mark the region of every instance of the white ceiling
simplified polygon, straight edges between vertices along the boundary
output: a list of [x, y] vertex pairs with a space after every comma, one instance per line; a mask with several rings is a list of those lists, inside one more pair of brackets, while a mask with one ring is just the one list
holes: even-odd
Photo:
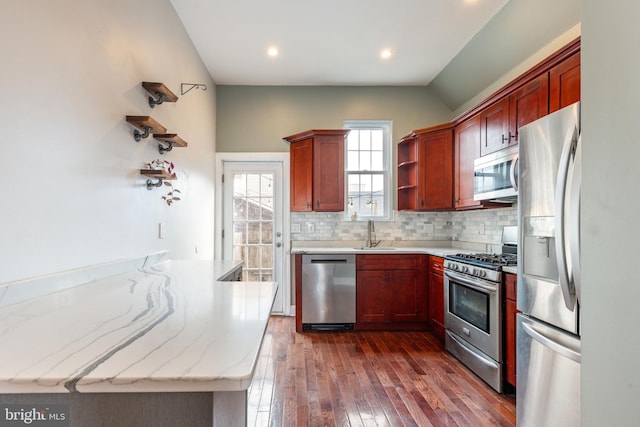
[[[460, 51], [483, 26], [506, 4], [507, 0], [229, 0], [171, 0], [203, 61], [217, 85], [345, 85], [400, 86], [427, 85]], [[277, 46], [281, 54], [276, 58], [268, 57], [266, 51], [271, 46]], [[380, 58], [380, 51], [385, 48], [391, 49], [394, 55], [386, 61]]]

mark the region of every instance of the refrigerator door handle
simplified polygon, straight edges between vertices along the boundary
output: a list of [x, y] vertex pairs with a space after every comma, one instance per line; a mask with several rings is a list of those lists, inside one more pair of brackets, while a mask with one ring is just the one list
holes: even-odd
[[512, 162], [511, 164], [510, 173], [510, 181], [512, 186], [515, 191], [518, 191], [518, 184], [516, 174], [516, 169], [518, 168], [518, 164], [519, 158], [517, 155]]
[[582, 171], [581, 153], [582, 147], [581, 137], [579, 135], [575, 151], [574, 160], [574, 167], [572, 181], [572, 187], [569, 196], [569, 214], [571, 219], [569, 227], [569, 238], [570, 256], [573, 273], [573, 281], [578, 302], [581, 300], [581, 274], [580, 251], [580, 199], [581, 193]]
[[563, 356], [579, 363], [581, 362], [581, 354], [572, 349], [567, 347], [556, 341], [546, 336], [542, 333], [536, 330], [532, 326], [527, 323], [522, 322], [521, 325], [524, 332], [532, 338], [544, 346], [559, 354]]
[[570, 310], [574, 310], [576, 302], [574, 297], [575, 293], [567, 265], [566, 241], [565, 236], [565, 206], [567, 189], [568, 171], [572, 152], [574, 151], [577, 139], [577, 128], [573, 127], [566, 135], [559, 164], [555, 198], [556, 215], [555, 216], [555, 243], [558, 268], [559, 282], [566, 307]]

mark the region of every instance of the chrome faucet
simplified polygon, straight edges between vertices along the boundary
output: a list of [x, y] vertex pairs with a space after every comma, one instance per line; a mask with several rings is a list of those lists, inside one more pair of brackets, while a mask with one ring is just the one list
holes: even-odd
[[375, 227], [374, 222], [371, 218], [368, 222], [368, 239], [365, 245], [369, 248], [377, 246], [380, 242], [379, 240], [376, 240]]

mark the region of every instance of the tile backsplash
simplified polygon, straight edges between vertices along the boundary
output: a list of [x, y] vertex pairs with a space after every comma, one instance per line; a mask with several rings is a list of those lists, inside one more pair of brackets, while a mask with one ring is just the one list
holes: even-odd
[[[375, 221], [376, 239], [386, 241], [419, 240], [453, 241], [492, 244], [500, 245], [503, 226], [517, 225], [517, 210], [515, 206], [506, 208], [455, 212], [397, 212], [394, 221]], [[357, 241], [365, 241], [367, 237], [367, 221], [356, 221], [344, 220], [342, 212], [332, 213], [304, 213], [292, 212], [291, 217], [291, 240], [296, 241], [338, 241], [342, 240]]]

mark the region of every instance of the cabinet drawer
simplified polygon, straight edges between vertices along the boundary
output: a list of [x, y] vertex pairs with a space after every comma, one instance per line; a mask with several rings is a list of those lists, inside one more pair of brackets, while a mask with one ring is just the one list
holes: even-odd
[[435, 256], [431, 256], [429, 257], [430, 261], [430, 271], [438, 274], [444, 274], [444, 259], [441, 257]]
[[506, 299], [509, 299], [515, 301], [517, 300], [517, 275], [508, 273], [505, 273], [505, 280], [504, 278], [505, 286], [505, 295]]
[[359, 270], [386, 270], [390, 269], [394, 270], [417, 269], [426, 269], [427, 263], [427, 255], [399, 254], [381, 254], [377, 255], [356, 255], [356, 268]]

